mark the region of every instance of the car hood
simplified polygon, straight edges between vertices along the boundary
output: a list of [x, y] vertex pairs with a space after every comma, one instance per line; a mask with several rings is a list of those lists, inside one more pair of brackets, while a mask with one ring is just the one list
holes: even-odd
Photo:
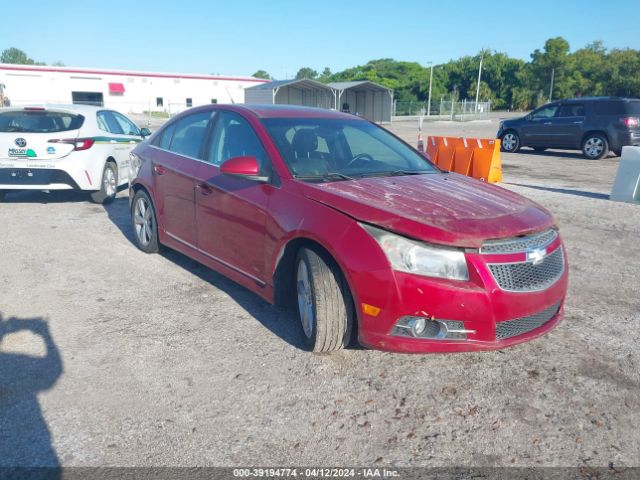
[[535, 232], [554, 226], [554, 219], [547, 210], [533, 202], [511, 191], [454, 173], [437, 173], [420, 175], [366, 178], [357, 180], [315, 184], [309, 183], [301, 184], [305, 196], [352, 217], [359, 221], [371, 224], [427, 242], [462, 247], [479, 248], [485, 240], [512, 237]]

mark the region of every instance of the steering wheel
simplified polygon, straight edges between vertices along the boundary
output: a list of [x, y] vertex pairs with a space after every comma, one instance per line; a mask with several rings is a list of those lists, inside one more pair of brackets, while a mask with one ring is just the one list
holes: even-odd
[[358, 161], [363, 159], [374, 162], [374, 160], [372, 156], [366, 153], [360, 153], [362, 154], [355, 155], [348, 163], [346, 167], [348, 168], [350, 167]]

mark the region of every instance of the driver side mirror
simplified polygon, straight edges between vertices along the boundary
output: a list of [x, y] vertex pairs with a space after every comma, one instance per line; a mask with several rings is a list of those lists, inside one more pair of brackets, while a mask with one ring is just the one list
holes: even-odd
[[151, 135], [152, 132], [149, 129], [149, 128], [144, 127], [140, 129], [140, 135], [144, 138], [145, 138]]
[[529, 114], [525, 117], [525, 118], [530, 121], [531, 119], [532, 121], [533, 115], [532, 113], [531, 113]]
[[255, 156], [241, 156], [228, 159], [220, 167], [221, 172], [225, 175], [242, 178], [263, 183], [269, 182], [269, 177], [260, 175], [260, 169], [258, 161]]

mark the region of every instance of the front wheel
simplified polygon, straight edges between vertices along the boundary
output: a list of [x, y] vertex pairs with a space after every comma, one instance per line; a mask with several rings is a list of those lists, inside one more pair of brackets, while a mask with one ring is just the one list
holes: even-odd
[[132, 203], [131, 214], [132, 225], [137, 246], [145, 253], [155, 253], [159, 251], [160, 247], [158, 236], [157, 220], [153, 204], [147, 193], [143, 190], [140, 190], [135, 193]]
[[105, 204], [113, 201], [117, 193], [118, 178], [117, 167], [111, 162], [107, 162], [104, 168], [101, 183], [101, 189], [91, 193], [91, 199], [94, 203]]
[[585, 157], [589, 159], [594, 160], [600, 159], [607, 155], [609, 150], [608, 140], [601, 134], [590, 134], [584, 139], [583, 146], [582, 150]]
[[352, 298], [345, 280], [337, 265], [329, 259], [325, 259], [313, 250], [304, 248], [299, 251], [296, 261], [296, 287], [298, 303], [298, 311], [306, 343], [310, 350], [314, 352], [330, 352], [344, 348], [349, 344], [354, 315], [354, 310]]
[[518, 134], [514, 131], [507, 131], [503, 136], [501, 140], [501, 147], [503, 152], [513, 153], [518, 151], [520, 147], [520, 139]]

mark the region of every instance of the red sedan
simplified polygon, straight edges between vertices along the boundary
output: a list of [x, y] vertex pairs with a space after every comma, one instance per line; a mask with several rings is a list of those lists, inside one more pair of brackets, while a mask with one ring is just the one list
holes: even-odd
[[561, 320], [568, 281], [566, 254], [552, 215], [538, 204], [507, 190], [437, 168], [424, 156], [381, 127], [360, 118], [333, 111], [297, 107], [212, 105], [191, 109], [174, 118], [132, 152], [131, 161], [135, 176], [130, 188], [132, 223], [139, 248], [154, 253], [163, 245], [179, 251], [238, 282], [271, 303], [295, 303], [309, 349], [318, 353], [341, 349], [356, 338], [366, 347], [405, 352], [444, 352], [498, 349], [539, 337], [554, 327]]

